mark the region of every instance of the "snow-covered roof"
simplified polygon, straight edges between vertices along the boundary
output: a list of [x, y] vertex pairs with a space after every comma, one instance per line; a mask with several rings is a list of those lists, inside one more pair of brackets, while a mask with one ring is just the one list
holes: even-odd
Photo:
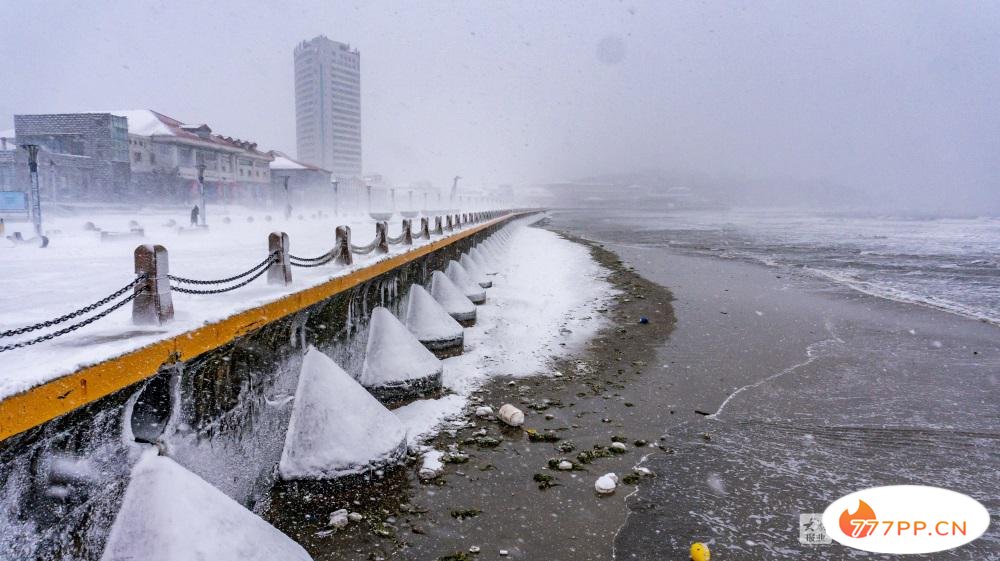
[[0, 138], [4, 138], [11, 139], [15, 138], [15, 129], [11, 128], [12, 129], [0, 130]]
[[130, 110], [114, 110], [106, 112], [118, 116], [125, 117], [128, 121], [128, 133], [142, 136], [169, 136], [194, 142], [208, 143], [227, 148], [241, 150], [267, 156], [267, 153], [258, 152], [256, 143], [241, 140], [212, 133], [211, 129], [205, 124], [188, 124], [179, 120], [149, 109], [134, 109]]
[[272, 150], [270, 153], [274, 158], [270, 165], [270, 169], [275, 170], [304, 170], [327, 171], [321, 168], [295, 160], [285, 154], [284, 153]]

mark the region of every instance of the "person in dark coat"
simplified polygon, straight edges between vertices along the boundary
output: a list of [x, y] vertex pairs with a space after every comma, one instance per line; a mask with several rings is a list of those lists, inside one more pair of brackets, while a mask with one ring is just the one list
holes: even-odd
[[190, 220], [191, 226], [196, 226], [198, 223], [199, 212], [200, 212], [199, 208], [196, 204], [192, 209], [190, 215]]

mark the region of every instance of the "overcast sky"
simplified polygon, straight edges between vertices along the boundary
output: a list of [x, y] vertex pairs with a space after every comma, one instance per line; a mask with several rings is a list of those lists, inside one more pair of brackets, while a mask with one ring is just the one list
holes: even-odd
[[151, 108], [187, 122], [206, 122], [219, 133], [246, 138], [295, 155], [292, 49], [301, 40], [320, 34], [357, 46], [362, 53], [364, 171], [384, 173], [399, 183], [426, 178], [443, 185], [457, 173], [472, 183], [519, 183], [646, 168], [685, 169], [734, 178], [788, 178], [844, 185], [865, 191], [899, 194], [934, 205], [945, 199], [973, 206], [1000, 199], [1000, 3], [920, 2], [610, 2], [237, 2], [225, 1], [21, 2], [4, 0], [0, 27], [0, 129], [12, 127], [12, 114], [120, 108]]

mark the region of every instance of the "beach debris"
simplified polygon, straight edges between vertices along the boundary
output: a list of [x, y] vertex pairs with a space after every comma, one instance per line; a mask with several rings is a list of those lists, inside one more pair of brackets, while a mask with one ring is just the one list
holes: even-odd
[[449, 464], [464, 464], [468, 462], [469, 456], [465, 454], [458, 452], [454, 452], [444, 455], [442, 458], [442, 462]]
[[558, 470], [564, 471], [568, 471], [574, 469], [574, 464], [567, 460], [563, 460], [558, 462], [557, 466], [556, 466]]
[[630, 485], [634, 485], [638, 483], [641, 478], [638, 474], [628, 474], [623, 476], [621, 480], [624, 484]]
[[613, 442], [610, 447], [610, 450], [614, 453], [622, 454], [626, 452], [627, 448], [625, 444], [621, 442]]
[[558, 442], [561, 438], [557, 435], [550, 432], [540, 432], [535, 429], [526, 429], [526, 433], [530, 442]]
[[499, 551], [499, 555], [502, 556], [507, 556], [509, 555], [509, 551], [505, 549], [500, 549]]
[[490, 418], [494, 416], [494, 411], [492, 407], [488, 406], [480, 406], [476, 408], [475, 413], [476, 417], [483, 418]]
[[611, 437], [611, 441], [614, 443], [623, 443], [627, 442], [627, 438], [623, 436], [619, 435], [615, 435]]
[[648, 318], [643, 316], [644, 317], [640, 317], [639, 322], [641, 324], [647, 324], [649, 323], [649, 319]]
[[709, 548], [706, 544], [699, 542], [694, 542], [690, 548], [690, 557], [691, 561], [710, 561], [711, 556]]
[[340, 529], [346, 527], [349, 523], [348, 511], [345, 509], [340, 509], [331, 513], [329, 520], [329, 525], [335, 528]]
[[648, 476], [653, 476], [653, 472], [649, 469], [644, 467], [637, 467], [633, 469], [636, 473], [640, 475], [650, 477]]
[[540, 490], [543, 490], [559, 485], [556, 481], [555, 477], [551, 475], [539, 473], [535, 473], [533, 476], [533, 480], [537, 483]]
[[613, 494], [619, 482], [618, 476], [613, 473], [607, 473], [596, 480], [594, 485], [595, 491], [599, 494]]
[[364, 517], [360, 513], [356, 512], [350, 512], [348, 515], [348, 519], [352, 522], [358, 522], [362, 521]]
[[513, 405], [508, 403], [503, 405], [499, 410], [499, 418], [505, 423], [510, 426], [517, 427], [523, 425], [525, 417], [523, 411], [522, 411]]
[[577, 460], [582, 464], [590, 464], [594, 459], [610, 457], [612, 455], [609, 449], [596, 445], [592, 450], [586, 450], [577, 454]]
[[561, 452], [566, 453], [570, 453], [576, 449], [575, 443], [569, 440], [564, 440], [557, 445], [557, 449]]
[[493, 448], [498, 446], [501, 441], [495, 438], [487, 436], [483, 436], [473, 439], [476, 445], [482, 448]]
[[469, 552], [474, 554], [478, 554], [481, 550], [480, 546], [474, 545], [469, 547]]
[[634, 446], [638, 448], [644, 447], [648, 446], [649, 442], [643, 439], [638, 439], [633, 442]]
[[478, 509], [458, 509], [456, 510], [452, 510], [450, 514], [452, 518], [459, 520], [463, 520], [477, 516], [483, 512]]
[[444, 465], [442, 461], [443, 453], [437, 450], [430, 450], [424, 454], [422, 464], [418, 474], [421, 480], [428, 480], [433, 479], [439, 476], [443, 473]]

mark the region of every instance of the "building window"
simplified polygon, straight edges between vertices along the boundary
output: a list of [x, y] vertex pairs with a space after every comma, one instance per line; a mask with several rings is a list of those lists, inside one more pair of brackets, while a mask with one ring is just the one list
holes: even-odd
[[139, 151], [135, 151], [133, 154], [133, 161], [137, 163], [142, 161], [142, 153]]

